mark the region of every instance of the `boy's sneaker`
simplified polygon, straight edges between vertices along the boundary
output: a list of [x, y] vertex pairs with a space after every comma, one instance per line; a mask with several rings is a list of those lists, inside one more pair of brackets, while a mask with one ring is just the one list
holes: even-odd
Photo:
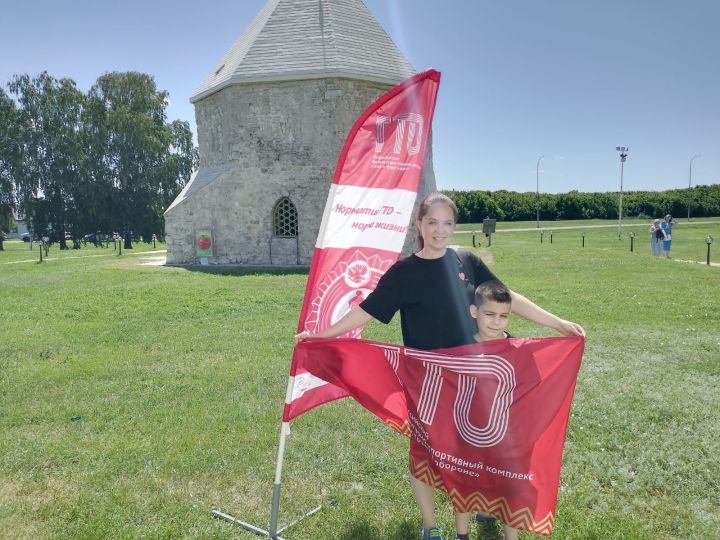
[[435, 527], [431, 528], [422, 530], [422, 540], [443, 540], [442, 534], [439, 528]]

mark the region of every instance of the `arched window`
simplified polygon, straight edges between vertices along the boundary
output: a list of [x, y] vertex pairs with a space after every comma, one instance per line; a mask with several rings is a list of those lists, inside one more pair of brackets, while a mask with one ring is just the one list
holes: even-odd
[[273, 211], [273, 236], [289, 238], [297, 237], [298, 233], [298, 218], [297, 211], [295, 206], [288, 197], [283, 197], [276, 202]]

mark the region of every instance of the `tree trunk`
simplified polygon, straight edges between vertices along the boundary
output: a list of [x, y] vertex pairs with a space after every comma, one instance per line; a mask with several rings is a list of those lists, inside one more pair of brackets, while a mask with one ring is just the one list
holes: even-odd
[[129, 232], [125, 232], [124, 245], [124, 249], [133, 249], [132, 244], [132, 240], [131, 236]]

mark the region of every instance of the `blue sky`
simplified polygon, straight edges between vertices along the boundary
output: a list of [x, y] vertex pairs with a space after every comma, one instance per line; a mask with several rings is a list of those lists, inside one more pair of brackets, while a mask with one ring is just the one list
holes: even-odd
[[[439, 188], [535, 191], [537, 157], [544, 155], [539, 174], [541, 191], [618, 191], [621, 167], [615, 146], [630, 147], [624, 173], [624, 190], [687, 187], [691, 156], [703, 154], [693, 162], [693, 185], [720, 183], [720, 7], [718, 0], [604, 0], [600, 3], [578, 0], [520, 0], [504, 1], [464, 0], [366, 0], [366, 4], [416, 69], [437, 68], [443, 75], [434, 124], [434, 167]], [[188, 99], [264, 4], [265, 0], [209, 0], [199, 2], [156, 0], [112, 2], [80, 0], [16, 0], [3, 6], [0, 39], [0, 80], [4, 85], [14, 73], [36, 74], [44, 70], [57, 77], [70, 77], [86, 92], [101, 73], [136, 69], [153, 75], [159, 87], [170, 92], [169, 118], [188, 120], [195, 131], [194, 110]]]

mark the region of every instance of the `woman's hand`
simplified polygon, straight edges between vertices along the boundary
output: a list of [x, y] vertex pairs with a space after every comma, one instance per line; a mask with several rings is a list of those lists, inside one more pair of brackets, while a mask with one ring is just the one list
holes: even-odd
[[361, 308], [356, 306], [342, 317], [341, 319], [328, 328], [316, 334], [304, 331], [296, 335], [294, 339], [294, 343], [296, 346], [299, 342], [309, 338], [333, 338], [343, 335], [367, 324], [373, 318]]
[[312, 336], [311, 335], [309, 331], [304, 331], [294, 336], [294, 345], [296, 345], [300, 342]]
[[560, 319], [560, 326], [556, 329], [561, 333], [566, 336], [572, 336], [572, 335], [585, 337], [586, 335], [584, 328], [580, 325], [576, 323], [569, 321]]

